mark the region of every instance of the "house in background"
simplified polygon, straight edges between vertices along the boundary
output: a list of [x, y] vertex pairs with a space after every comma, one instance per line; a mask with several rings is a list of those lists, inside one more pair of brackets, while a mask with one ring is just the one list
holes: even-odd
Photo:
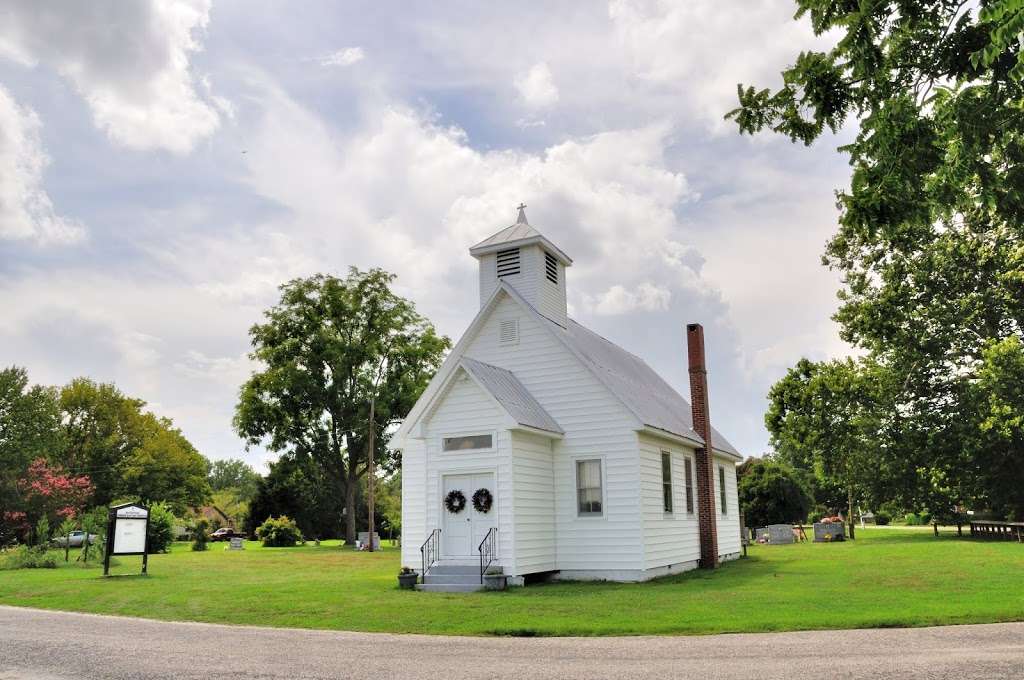
[[516, 223], [469, 249], [479, 263], [480, 310], [396, 434], [394, 445], [402, 451], [403, 564], [424, 572], [425, 588], [445, 589], [459, 581], [469, 590], [481, 566], [493, 561], [516, 584], [532, 573], [568, 579], [643, 580], [735, 558], [741, 549], [735, 466], [742, 456], [709, 424], [702, 327], [693, 323], [686, 328], [693, 407], [639, 358], [566, 317], [566, 271], [573, 260], [528, 223], [522, 205]]

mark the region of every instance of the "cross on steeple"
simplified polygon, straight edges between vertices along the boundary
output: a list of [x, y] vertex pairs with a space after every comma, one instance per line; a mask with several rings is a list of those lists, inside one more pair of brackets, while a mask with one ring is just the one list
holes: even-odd
[[525, 208], [527, 207], [525, 203], [520, 203], [517, 207], [518, 211], [517, 224], [528, 224], [528, 222], [525, 213]]

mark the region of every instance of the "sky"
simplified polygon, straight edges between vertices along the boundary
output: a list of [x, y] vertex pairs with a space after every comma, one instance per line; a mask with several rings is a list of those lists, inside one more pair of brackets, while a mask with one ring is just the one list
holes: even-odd
[[239, 387], [252, 371], [248, 330], [277, 299], [277, 286], [295, 277], [379, 266], [397, 274], [396, 290], [456, 341], [478, 310], [476, 265], [467, 248], [515, 221], [517, 204], [525, 202], [530, 223], [575, 260], [566, 277], [571, 317], [641, 357], [687, 396], [684, 325], [698, 321], [706, 327], [711, 420], [745, 455], [760, 455], [770, 447], [763, 421], [768, 388], [802, 356], [820, 360], [849, 353], [832, 320], [840, 279], [819, 261], [837, 219], [834, 192], [849, 183], [842, 133], [805, 148], [776, 135], [743, 136], [722, 116], [736, 105], [736, 83], [775, 87], [800, 50], [827, 47], [829, 37], [815, 37], [790, 0], [629, 0], [507, 3], [257, 2], [234, 0], [97, 0], [87, 3], [9, 0], [0, 9], [0, 364], [25, 366], [33, 382], [57, 385], [83, 375], [116, 385], [171, 419], [209, 459], [240, 457], [259, 467], [275, 455], [258, 448], [247, 450], [230, 425]]

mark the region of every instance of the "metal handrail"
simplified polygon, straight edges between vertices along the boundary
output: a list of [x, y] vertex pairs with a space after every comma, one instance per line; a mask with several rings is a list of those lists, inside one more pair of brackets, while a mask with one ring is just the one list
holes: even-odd
[[497, 527], [491, 527], [477, 548], [480, 555], [480, 583], [483, 584], [485, 571], [493, 562], [496, 558], [496, 541]]
[[421, 558], [421, 578], [425, 578], [427, 570], [436, 562], [439, 560], [440, 539], [441, 529], [438, 528], [433, 530], [424, 543], [420, 546]]

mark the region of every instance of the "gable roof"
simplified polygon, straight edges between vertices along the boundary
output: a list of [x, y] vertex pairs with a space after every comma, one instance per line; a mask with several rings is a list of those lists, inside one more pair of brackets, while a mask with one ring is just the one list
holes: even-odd
[[[518, 303], [564, 344], [599, 381], [630, 411], [640, 424], [690, 441], [699, 446], [704, 444], [703, 439], [693, 430], [691, 405], [641, 359], [572, 320], [566, 329], [544, 316], [524, 299], [507, 281], [499, 280], [498, 285], [446, 359], [395, 435], [397, 439], [406, 436], [414, 424], [419, 421], [453, 374], [469, 358], [462, 355], [504, 293]], [[738, 458], [743, 457], [716, 429], [712, 428], [713, 450]]]
[[[564, 334], [568, 342], [613, 393], [629, 407], [643, 424], [703, 444], [703, 440], [693, 428], [691, 405], [643, 360], [571, 319], [565, 329], [544, 318], [547, 323], [553, 325], [553, 330]], [[712, 449], [737, 456], [741, 455], [716, 429], [712, 428]]]
[[459, 363], [498, 403], [519, 425], [564, 435], [564, 431], [559, 425], [546, 411], [511, 371], [464, 356]]

